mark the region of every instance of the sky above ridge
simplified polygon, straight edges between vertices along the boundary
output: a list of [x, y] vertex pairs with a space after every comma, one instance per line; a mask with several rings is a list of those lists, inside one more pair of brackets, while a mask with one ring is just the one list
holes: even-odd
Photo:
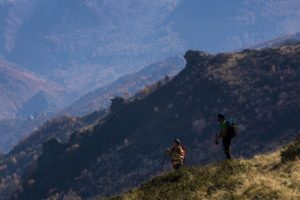
[[[212, 52], [226, 50], [243, 46], [265, 40], [286, 33], [299, 31], [300, 25], [300, 0], [196, 0], [92, 0], [39, 0], [0, 0], [1, 32], [2, 39], [1, 46], [2, 51], [12, 52], [16, 45], [17, 36], [28, 23], [41, 17], [42, 22], [37, 22], [28, 29], [40, 32], [48, 25], [53, 26], [65, 17], [66, 23], [71, 23], [70, 27], [73, 32], [75, 29], [74, 35], [79, 34], [80, 30], [85, 30], [83, 24], [77, 27], [72, 25], [81, 23], [72, 22], [68, 17], [77, 15], [77, 20], [89, 18], [90, 21], [98, 22], [97, 27], [107, 34], [116, 31], [125, 34], [134, 34], [129, 31], [134, 31], [136, 35], [144, 36], [150, 32], [165, 29], [163, 34], [168, 35], [169, 42], [173, 42], [180, 47], [182, 41], [186, 48], [193, 47], [199, 49], [203, 48]], [[41, 12], [49, 8], [55, 9], [52, 16]], [[61, 34], [66, 31], [61, 27], [53, 34]], [[40, 26], [43, 22], [44, 26]]]
[[202, 49], [211, 52], [216, 52], [232, 50], [250, 46], [264, 41], [269, 40], [284, 34], [296, 32], [300, 31], [300, 0], [225, 0], [182, 0], [168, 18], [170, 20], [174, 22], [173, 30], [179, 33], [180, 38], [184, 38], [187, 48]]

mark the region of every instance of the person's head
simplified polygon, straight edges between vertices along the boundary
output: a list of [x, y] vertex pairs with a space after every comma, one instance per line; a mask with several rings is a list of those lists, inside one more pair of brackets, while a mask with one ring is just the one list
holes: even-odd
[[174, 141], [174, 145], [178, 145], [176, 146], [180, 145], [181, 142], [180, 139], [175, 139]]
[[223, 122], [225, 119], [225, 115], [223, 113], [219, 113], [217, 116], [218, 123], [219, 122]]

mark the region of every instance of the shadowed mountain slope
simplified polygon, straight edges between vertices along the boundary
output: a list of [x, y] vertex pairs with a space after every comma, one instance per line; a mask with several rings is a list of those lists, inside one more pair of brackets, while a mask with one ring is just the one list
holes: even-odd
[[122, 103], [117, 107], [112, 107], [111, 113], [91, 128], [72, 135], [68, 143], [61, 144], [54, 140], [44, 144], [43, 151], [37, 162], [37, 167], [32, 174], [25, 175], [23, 185], [23, 192], [19, 194], [18, 199], [39, 199], [54, 195], [62, 196], [72, 189], [85, 198], [98, 196], [112, 195], [136, 186], [145, 181], [160, 171], [165, 148], [176, 138], [180, 138], [188, 149], [187, 165], [217, 161], [223, 158], [222, 148], [218, 148], [212, 143], [216, 130], [216, 113], [221, 112], [229, 113], [237, 119], [240, 127], [240, 135], [234, 142], [234, 148], [235, 156], [242, 156], [249, 157], [261, 152], [276, 148], [279, 145], [287, 142], [299, 132], [300, 126], [299, 112], [300, 76], [300, 45], [291, 45], [278, 48], [258, 50], [246, 50], [241, 52], [210, 55], [204, 52], [194, 51], [188, 51], [185, 56], [187, 63], [185, 68], [170, 82], [151, 93], [143, 99]]
[[[53, 119], [49, 120], [41, 126], [35, 129], [33, 133], [25, 138], [16, 145], [9, 153], [5, 154], [0, 157], [0, 176], [2, 180], [0, 187], [0, 196], [8, 200], [14, 190], [17, 190], [20, 186], [20, 176], [26, 176], [31, 173], [36, 168], [36, 164], [38, 156], [42, 153], [42, 144], [54, 138], [61, 142], [67, 142], [69, 139], [71, 134], [77, 131], [77, 132], [95, 123], [102, 117], [106, 114], [102, 111], [97, 111], [83, 117], [77, 117], [65, 116], [57, 117]], [[11, 121], [16, 125], [21, 126], [25, 129], [32, 124], [41, 123], [36, 121], [29, 120], [24, 122], [23, 121], [19, 122], [21, 124], [16, 124], [17, 122]], [[41, 122], [45, 119], [40, 119]]]

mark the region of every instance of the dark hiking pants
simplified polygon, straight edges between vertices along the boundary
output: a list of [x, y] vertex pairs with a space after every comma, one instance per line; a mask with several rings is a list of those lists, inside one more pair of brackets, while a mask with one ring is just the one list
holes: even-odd
[[172, 161], [172, 165], [174, 170], [179, 170], [182, 166], [183, 168], [183, 164], [184, 162], [183, 161], [177, 162], [179, 161], [176, 162]]
[[223, 147], [225, 155], [226, 155], [226, 159], [230, 159], [232, 158], [231, 153], [231, 143], [232, 137], [231, 137], [226, 136], [222, 138]]
[[184, 166], [181, 164], [175, 164], [174, 166], [173, 164], [173, 169], [176, 170], [178, 170], [182, 167]]

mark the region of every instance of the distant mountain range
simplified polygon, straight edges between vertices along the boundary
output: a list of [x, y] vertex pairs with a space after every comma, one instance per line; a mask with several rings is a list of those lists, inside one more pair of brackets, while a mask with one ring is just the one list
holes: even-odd
[[[95, 121], [91, 125], [77, 129], [73, 132], [68, 127], [62, 128], [62, 132], [72, 132], [68, 143], [60, 143], [57, 139], [52, 139], [43, 144], [43, 152], [29, 169], [23, 172], [22, 179], [18, 176], [11, 178], [7, 177], [7, 183], [22, 181], [22, 186], [17, 184], [14, 188], [18, 191], [17, 199], [41, 199], [55, 195], [61, 198], [69, 192], [75, 191], [78, 195], [84, 198], [90, 198], [115, 194], [138, 185], [160, 171], [165, 148], [171, 144], [174, 138], [180, 138], [188, 149], [187, 164], [191, 165], [216, 161], [223, 158], [222, 148], [216, 148], [213, 142], [217, 129], [216, 114], [223, 111], [229, 116], [235, 117], [239, 125], [240, 134], [234, 141], [233, 151], [236, 157], [250, 157], [259, 152], [268, 151], [288, 142], [300, 131], [298, 114], [300, 110], [299, 103], [299, 68], [300, 44], [292, 44], [280, 47], [258, 50], [249, 50], [233, 53], [226, 53], [214, 55], [198, 51], [188, 51], [185, 55], [187, 62], [186, 67], [168, 83], [156, 88], [142, 97], [125, 101], [118, 99], [113, 103], [109, 112]], [[18, 169], [18, 160], [22, 160], [24, 154], [20, 148], [19, 158], [2, 157], [3, 162], [0, 168], [5, 172], [6, 158]], [[46, 129], [50, 130], [57, 129], [57, 125], [53, 126]]]
[[[171, 57], [147, 66], [140, 71], [136, 73], [125, 75], [113, 83], [88, 93], [84, 96], [70, 105], [65, 105], [73, 99], [74, 95], [70, 94], [59, 85], [38, 76], [22, 68], [7, 62], [2, 61], [2, 68], [0, 68], [0, 77], [8, 83], [1, 85], [4, 94], [0, 97], [1, 103], [0, 109], [6, 112], [0, 113], [0, 127], [1, 129], [0, 134], [2, 139], [0, 143], [0, 151], [7, 152], [21, 139], [28, 136], [36, 128], [40, 126], [44, 121], [53, 117], [63, 115], [67, 113], [78, 115], [89, 114], [97, 110], [103, 109], [107, 109], [110, 104], [110, 101], [113, 97], [127, 95], [128, 98], [145, 87], [151, 85], [167, 76], [171, 77], [177, 74], [184, 66], [184, 58], [179, 57]], [[17, 107], [12, 102], [18, 101]]]
[[[85, 119], [89, 119], [89, 123], [93, 123], [105, 113], [103, 110], [108, 109], [112, 98], [116, 96], [128, 96], [123, 98], [133, 98], [134, 94], [140, 91], [146, 87], [150, 87], [159, 83], [160, 81], [162, 85], [166, 76], [169, 80], [180, 71], [184, 67], [185, 63], [184, 59], [178, 56], [168, 58], [156, 63], [147, 66], [137, 73], [126, 75], [106, 87], [100, 88], [87, 94], [71, 105], [55, 114], [52, 118], [57, 118], [57, 116], [64, 115], [65, 113], [77, 115], [88, 115], [82, 118]], [[57, 137], [66, 142], [68, 139], [63, 132], [76, 127], [83, 127], [86, 123], [70, 127], [69, 125], [60, 125], [64, 123], [68, 124], [71, 118], [79, 123], [83, 121], [81, 117], [64, 117], [57, 120], [55, 119], [50, 123], [45, 123], [48, 125], [41, 125], [45, 120], [50, 120], [52, 116], [38, 116], [26, 117], [25, 119], [5, 120], [0, 121], [0, 125], [1, 129], [0, 134], [2, 139], [0, 143], [2, 151], [6, 152], [11, 150], [14, 145], [17, 147], [10, 152], [10, 156], [15, 156], [23, 166], [27, 166], [32, 160], [30, 159], [35, 152], [38, 156], [41, 152], [41, 145], [54, 135]], [[25, 116], [29, 116], [26, 108], [35, 108], [39, 107], [39, 101], [42, 107], [45, 99], [43, 92], [39, 92], [23, 105], [23, 106], [19, 113], [23, 113]], [[50, 132], [44, 127], [57, 127], [62, 126], [63, 130], [59, 129], [59, 134], [55, 134], [51, 131], [50, 135], [46, 135]], [[20, 155], [20, 151], [26, 151], [27, 156], [23, 159]], [[10, 166], [10, 172], [12, 173], [18, 170], [14, 166]], [[29, 136], [32, 131], [34, 136]], [[21, 138], [22, 142], [18, 144], [18, 143]]]
[[141, 70], [135, 73], [125, 75], [112, 83], [108, 85], [87, 93], [78, 100], [73, 103], [62, 111], [77, 115], [87, 114], [92, 112], [96, 110], [105, 109], [110, 105], [111, 99], [117, 96], [129, 98], [138, 92], [146, 87], [156, 83], [162, 79], [166, 76], [170, 77], [175, 76], [178, 72], [184, 68], [185, 62], [182, 57], [176, 56], [178, 57], [173, 57], [167, 58], [161, 61], [153, 63], [145, 67]]
[[[279, 2], [274, 6], [278, 9], [290, 7], [289, 12], [279, 12], [262, 15], [274, 5], [268, 3], [227, 1], [217, 8], [213, 2], [196, 2], [189, 0], [154, 0], [150, 2], [145, 0], [123, 1], [118, 3], [107, 1], [81, 0], [51, 0], [46, 1], [28, 0], [20, 1], [0, 0], [0, 58], [6, 60], [32, 72], [37, 75], [53, 82], [67, 92], [72, 94], [72, 98], [66, 98], [58, 104], [67, 105], [87, 93], [108, 85], [125, 75], [138, 72], [145, 66], [171, 56], [182, 54], [188, 48], [204, 49], [213, 52], [217, 52], [249, 46], [287, 32], [286, 28], [290, 26], [289, 22], [298, 22], [298, 2]], [[31, 101], [25, 96], [21, 98], [29, 101], [24, 108], [20, 108], [19, 102], [16, 106], [8, 105], [0, 114], [6, 117], [14, 116], [17, 110], [21, 110], [19, 114], [26, 114], [32, 108], [33, 102], [38, 101], [40, 110], [45, 110], [49, 100], [52, 96], [42, 90], [28, 96], [34, 97]], [[211, 19], [217, 26], [206, 26]], [[269, 19], [276, 15], [276, 22]], [[231, 11], [233, 6], [239, 9]], [[262, 26], [261, 24], [270, 24], [270, 26]], [[278, 26], [285, 27], [279, 30]], [[269, 28], [278, 28], [274, 31]], [[231, 27], [228, 31], [225, 27]]]
[[47, 1], [25, 0], [21, 2], [4, 0], [0, 2], [0, 28], [0, 54], [5, 58], [49, 79], [65, 86], [67, 90], [75, 93], [79, 96], [87, 92], [108, 84], [125, 74], [132, 73], [151, 63], [183, 52], [183, 44], [175, 33], [170, 29], [170, 24], [162, 24], [163, 19], [178, 5], [177, 1], [164, 1], [158, 0], [150, 1], [137, 1], [133, 10], [131, 1], [111, 2], [107, 1], [81, 0], [55, 0]]
[[48, 0], [44, 1], [32, 0], [17, 1], [13, 0], [0, 0], [0, 53], [2, 57], [50, 80], [62, 84], [67, 90], [77, 94], [77, 99], [85, 93], [106, 85], [126, 74], [137, 72], [144, 66], [171, 56], [183, 54], [186, 49], [202, 49], [213, 53], [248, 47], [262, 41], [284, 34], [289, 31], [299, 31], [299, 1], [282, 1], [275, 4], [266, 1], [262, 3], [258, 1], [232, 1], [220, 2], [217, 7], [214, 2], [185, 0], [127, 0], [115, 2], [111, 1], [79, 0]]
[[[14, 118], [19, 115], [23, 115], [27, 116], [31, 115], [36, 114], [46, 113], [50, 111], [56, 111], [66, 105], [65, 102], [67, 102], [71, 95], [61, 86], [55, 83], [42, 78], [37, 75], [14, 64], [1, 59], [0, 62], [0, 89], [1, 93], [0, 100], [0, 119], [9, 118]], [[36, 98], [38, 94], [42, 98]]]

